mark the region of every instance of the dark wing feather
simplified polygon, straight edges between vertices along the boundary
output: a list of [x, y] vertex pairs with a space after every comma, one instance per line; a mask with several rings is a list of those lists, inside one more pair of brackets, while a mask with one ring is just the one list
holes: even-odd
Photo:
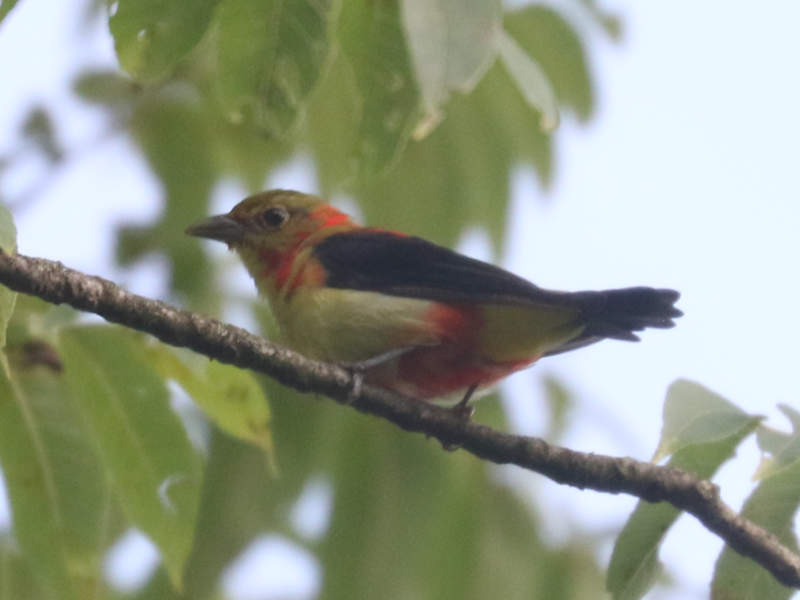
[[550, 303], [545, 299], [552, 294], [519, 277], [493, 265], [465, 256], [417, 237], [405, 237], [386, 232], [365, 230], [331, 235], [315, 247], [314, 253], [327, 272], [326, 284], [330, 287], [370, 291], [399, 296], [449, 302], [517, 304]]
[[681, 294], [673, 290], [642, 287], [569, 293], [543, 289], [498, 267], [470, 258], [416, 237], [404, 237], [386, 232], [363, 230], [332, 235], [315, 247], [314, 254], [327, 271], [326, 284], [330, 287], [378, 292], [391, 295], [455, 303], [480, 303], [560, 307], [576, 310], [576, 319], [584, 323], [585, 327], [579, 336], [547, 353], [554, 354], [571, 350], [608, 338], [632, 341], [639, 339], [634, 332], [650, 327], [667, 328], [674, 326], [673, 319], [683, 314], [673, 306]]

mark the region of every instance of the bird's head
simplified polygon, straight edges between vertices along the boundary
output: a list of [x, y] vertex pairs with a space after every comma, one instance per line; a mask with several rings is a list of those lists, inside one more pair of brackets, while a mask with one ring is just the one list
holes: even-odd
[[289, 190], [278, 189], [255, 194], [241, 201], [229, 213], [210, 217], [192, 225], [185, 230], [187, 234], [223, 242], [239, 254], [246, 266], [257, 282], [262, 275], [269, 276], [293, 259], [299, 248], [312, 242], [317, 238], [350, 228], [356, 227], [347, 215], [327, 204], [319, 197]]

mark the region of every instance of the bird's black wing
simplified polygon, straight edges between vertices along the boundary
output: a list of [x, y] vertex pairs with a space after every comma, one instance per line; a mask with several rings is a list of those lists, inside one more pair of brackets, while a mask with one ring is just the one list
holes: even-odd
[[674, 325], [673, 319], [683, 314], [673, 305], [681, 295], [674, 290], [637, 287], [599, 291], [565, 292], [542, 289], [528, 281], [493, 265], [467, 257], [417, 237], [407, 237], [381, 231], [361, 230], [331, 235], [315, 247], [314, 254], [327, 271], [326, 284], [334, 288], [379, 292], [384, 294], [454, 303], [478, 303], [553, 307], [574, 310], [576, 320], [586, 325], [580, 336], [549, 353], [558, 353], [608, 338], [635, 341], [639, 338], [633, 333], [649, 327], [668, 328]]
[[460, 254], [417, 237], [401, 236], [387, 232], [364, 230], [331, 235], [315, 247], [314, 254], [324, 267], [327, 274], [326, 283], [329, 287], [378, 292], [391, 295], [448, 302], [516, 304], [553, 304], [558, 293], [543, 290], [524, 279], [495, 266]]

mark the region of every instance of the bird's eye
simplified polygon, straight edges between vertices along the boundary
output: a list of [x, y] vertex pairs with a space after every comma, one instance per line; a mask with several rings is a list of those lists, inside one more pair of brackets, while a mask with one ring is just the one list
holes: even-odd
[[271, 207], [263, 212], [261, 215], [261, 221], [267, 226], [271, 228], [279, 228], [284, 225], [289, 218], [289, 213], [284, 207]]

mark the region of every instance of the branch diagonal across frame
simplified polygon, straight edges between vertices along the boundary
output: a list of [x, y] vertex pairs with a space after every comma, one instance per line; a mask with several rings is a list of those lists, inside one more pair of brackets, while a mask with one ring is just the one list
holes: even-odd
[[800, 588], [800, 557], [779, 542], [776, 536], [738, 514], [721, 500], [717, 486], [683, 471], [627, 458], [619, 458], [574, 451], [547, 443], [542, 439], [504, 433], [480, 424], [461, 420], [449, 410], [366, 385], [359, 385], [352, 373], [340, 367], [311, 360], [237, 327], [128, 292], [110, 281], [76, 271], [50, 260], [0, 252], [0, 282], [13, 290], [38, 297], [55, 304], [68, 304], [80, 310], [96, 313], [108, 320], [152, 335], [165, 343], [188, 348], [222, 362], [263, 373], [299, 391], [321, 394], [363, 412], [381, 417], [408, 431], [423, 433], [438, 440], [446, 447], [459, 447], [483, 459], [500, 464], [512, 464], [541, 474], [563, 484], [610, 493], [626, 493], [650, 502], [667, 502], [693, 515], [737, 552], [758, 562], [784, 585]]

